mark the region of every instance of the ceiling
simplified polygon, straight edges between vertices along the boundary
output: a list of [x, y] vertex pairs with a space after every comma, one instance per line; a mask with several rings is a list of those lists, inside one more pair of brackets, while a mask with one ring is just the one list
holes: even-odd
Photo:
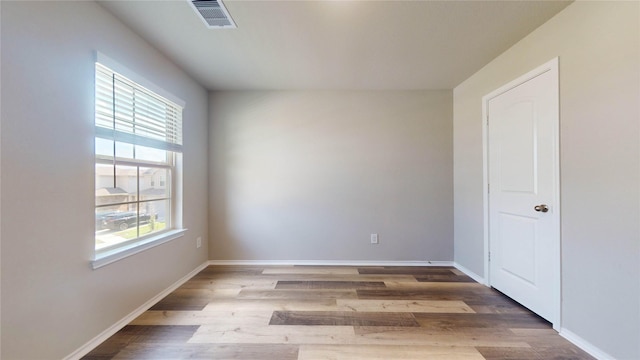
[[566, 7], [570, 1], [333, 1], [315, 1], [225, 0], [225, 4], [238, 29], [208, 29], [186, 0], [164, 1], [103, 1], [99, 3], [167, 56], [209, 90], [237, 90], [260, 89], [295, 90], [317, 89], [344, 90], [372, 89], [383, 90], [452, 89], [505, 50]]

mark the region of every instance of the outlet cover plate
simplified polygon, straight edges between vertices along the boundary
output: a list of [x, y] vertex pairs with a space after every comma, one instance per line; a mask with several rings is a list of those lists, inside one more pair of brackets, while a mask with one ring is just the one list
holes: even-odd
[[371, 234], [371, 244], [378, 244], [379, 242], [378, 234]]

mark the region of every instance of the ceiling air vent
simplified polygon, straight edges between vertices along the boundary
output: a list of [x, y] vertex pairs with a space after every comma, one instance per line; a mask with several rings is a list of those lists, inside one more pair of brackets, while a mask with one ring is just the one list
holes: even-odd
[[209, 28], [236, 28], [236, 25], [221, 0], [188, 0], [192, 5], [196, 12]]

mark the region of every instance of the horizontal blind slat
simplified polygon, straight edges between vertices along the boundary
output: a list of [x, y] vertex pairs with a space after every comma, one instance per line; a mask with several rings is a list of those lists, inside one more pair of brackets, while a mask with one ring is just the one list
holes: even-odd
[[157, 149], [178, 152], [182, 152], [182, 145], [178, 144], [150, 138], [116, 130], [100, 127], [96, 127], [95, 136], [101, 138], [108, 140], [114, 140], [120, 142], [143, 146]]
[[95, 114], [96, 136], [136, 144], [173, 151], [181, 151], [182, 146], [182, 108], [174, 103], [156, 94], [126, 78], [97, 63], [96, 68], [96, 105]]

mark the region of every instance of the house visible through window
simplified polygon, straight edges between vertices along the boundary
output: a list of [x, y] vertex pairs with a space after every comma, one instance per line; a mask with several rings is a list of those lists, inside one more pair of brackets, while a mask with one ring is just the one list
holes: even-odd
[[176, 166], [182, 146], [182, 107], [117, 73], [100, 63], [96, 63], [95, 116], [95, 247], [97, 253], [119, 248], [151, 237], [175, 228], [176, 188]]

